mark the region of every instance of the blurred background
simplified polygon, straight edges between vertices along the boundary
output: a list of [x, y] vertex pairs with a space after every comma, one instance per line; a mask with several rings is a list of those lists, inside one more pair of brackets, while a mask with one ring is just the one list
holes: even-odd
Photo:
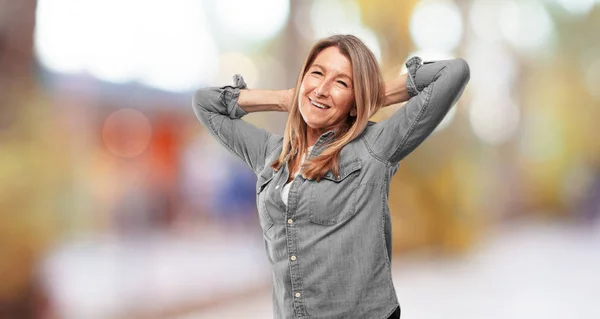
[[[271, 277], [255, 209], [254, 174], [209, 136], [192, 113], [191, 98], [197, 88], [232, 84], [232, 74], [242, 73], [251, 88], [284, 89], [293, 87], [301, 65], [314, 40], [335, 33], [353, 33], [373, 49], [388, 80], [404, 71], [403, 64], [413, 54], [428, 60], [462, 57], [470, 63], [471, 80], [462, 97], [433, 135], [404, 161], [393, 179], [390, 200], [393, 223], [393, 278], [405, 318], [600, 318], [600, 171], [600, 37], [600, 0], [305, 0], [177, 0], [173, 1], [111, 0], [0, 0], [0, 318], [72, 319], [117, 318], [271, 318]], [[246, 120], [281, 135], [287, 118], [284, 112], [247, 115]], [[402, 106], [398, 105], [381, 110], [372, 120], [381, 121]]]

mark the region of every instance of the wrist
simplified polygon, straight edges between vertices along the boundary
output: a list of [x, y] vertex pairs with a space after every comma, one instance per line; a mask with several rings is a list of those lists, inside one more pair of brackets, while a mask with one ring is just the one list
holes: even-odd
[[410, 97], [406, 86], [407, 74], [403, 74], [395, 79], [384, 83], [385, 91], [385, 101], [384, 106], [388, 106], [394, 104], [403, 102], [408, 101]]
[[279, 102], [278, 106], [280, 109], [280, 111], [287, 112], [291, 106], [293, 102], [294, 94], [295, 89], [286, 89], [288, 90], [283, 90], [279, 91]]
[[286, 100], [287, 96], [287, 91], [285, 90], [281, 90], [277, 91], [277, 103], [278, 111], [284, 111], [285, 109]]

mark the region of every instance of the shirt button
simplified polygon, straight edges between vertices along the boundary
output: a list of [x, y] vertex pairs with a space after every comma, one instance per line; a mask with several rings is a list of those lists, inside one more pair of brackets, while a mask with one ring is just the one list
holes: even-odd
[[288, 219], [287, 222], [288, 224], [292, 224], [293, 222], [293, 220], [292, 219]]
[[293, 261], [295, 261], [297, 259], [296, 256], [294, 256], [294, 255], [289, 258]]
[[275, 188], [275, 189], [279, 189], [280, 186], [278, 184]]
[[298, 292], [296, 292], [295, 295], [296, 298], [300, 298], [301, 296], [302, 295]]

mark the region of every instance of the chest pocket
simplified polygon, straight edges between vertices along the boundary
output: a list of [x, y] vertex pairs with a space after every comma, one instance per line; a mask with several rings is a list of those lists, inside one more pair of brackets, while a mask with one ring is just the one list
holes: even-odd
[[311, 181], [311, 197], [309, 217], [310, 222], [317, 224], [329, 226], [343, 222], [355, 214], [354, 200], [355, 192], [360, 182], [362, 163], [358, 158], [339, 167], [339, 176], [334, 176], [330, 170], [319, 182]]
[[273, 179], [275, 175], [273, 171], [272, 171], [259, 175], [257, 182], [257, 196], [256, 200], [258, 213], [259, 217], [259, 221], [264, 234], [267, 235], [268, 231], [272, 228], [273, 224], [274, 224], [267, 210], [266, 205], [266, 199], [268, 195], [268, 188]]

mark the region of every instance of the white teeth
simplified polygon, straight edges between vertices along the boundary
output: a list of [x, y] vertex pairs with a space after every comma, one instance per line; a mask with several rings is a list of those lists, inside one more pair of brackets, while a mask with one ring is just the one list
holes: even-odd
[[317, 107], [323, 109], [328, 109], [329, 107], [318, 103], [312, 100], [310, 100], [311, 104], [312, 104]]

